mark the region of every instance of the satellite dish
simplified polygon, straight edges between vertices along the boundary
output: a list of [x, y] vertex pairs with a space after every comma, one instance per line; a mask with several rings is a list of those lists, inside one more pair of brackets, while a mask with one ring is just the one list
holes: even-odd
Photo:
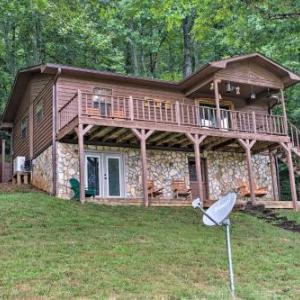
[[[217, 224], [222, 225], [223, 221], [227, 219], [233, 208], [235, 204], [236, 200], [237, 197], [235, 193], [229, 193], [222, 197], [209, 208], [203, 216], [203, 223], [208, 226], [216, 226]], [[215, 222], [212, 221], [213, 218]], [[207, 217], [210, 216], [211, 218]]]
[[235, 204], [237, 196], [236, 193], [231, 192], [222, 197], [216, 202], [207, 210], [205, 211], [202, 207], [200, 198], [193, 200], [192, 204], [193, 208], [198, 209], [203, 213], [203, 223], [208, 226], [221, 226], [225, 229], [226, 241], [228, 260], [228, 269], [229, 273], [230, 289], [233, 296], [235, 292], [234, 279], [233, 268], [231, 247], [230, 228], [230, 223], [229, 216]]

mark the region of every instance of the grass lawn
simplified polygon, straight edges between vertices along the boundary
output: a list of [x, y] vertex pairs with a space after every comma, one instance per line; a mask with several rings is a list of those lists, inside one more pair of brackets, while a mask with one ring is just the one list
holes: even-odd
[[300, 224], [300, 212], [291, 211], [287, 210], [280, 210], [279, 213], [280, 216], [284, 216], [287, 217], [288, 220], [294, 221], [298, 224]]
[[[111, 207], [92, 204], [81, 205], [75, 202], [56, 199], [40, 193], [0, 194], [0, 298], [58, 298], [105, 299], [109, 298], [126, 299], [231, 299], [227, 286], [227, 268], [223, 232], [216, 228], [207, 228], [200, 224], [199, 219], [192, 208], [159, 208]], [[300, 299], [300, 235], [277, 228], [251, 216], [241, 213], [232, 213], [233, 231], [233, 251], [238, 299]]]

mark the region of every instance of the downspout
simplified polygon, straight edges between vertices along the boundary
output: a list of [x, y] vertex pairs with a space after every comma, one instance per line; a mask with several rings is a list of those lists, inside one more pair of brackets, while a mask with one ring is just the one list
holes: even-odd
[[58, 68], [55, 76], [53, 82], [52, 103], [52, 186], [53, 186], [52, 191], [52, 195], [56, 197], [57, 191], [57, 144], [56, 140], [57, 126], [57, 81], [59, 77], [61, 74], [61, 68]]

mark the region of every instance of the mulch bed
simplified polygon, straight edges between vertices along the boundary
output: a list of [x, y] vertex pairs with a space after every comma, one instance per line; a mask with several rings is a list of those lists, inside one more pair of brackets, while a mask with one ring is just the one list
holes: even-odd
[[244, 209], [244, 213], [245, 212], [264, 220], [269, 223], [275, 226], [289, 231], [296, 232], [300, 233], [300, 224], [298, 224], [294, 221], [290, 220], [285, 216], [280, 216], [275, 210], [263, 207], [265, 206], [263, 205], [253, 205], [249, 202], [248, 202]]

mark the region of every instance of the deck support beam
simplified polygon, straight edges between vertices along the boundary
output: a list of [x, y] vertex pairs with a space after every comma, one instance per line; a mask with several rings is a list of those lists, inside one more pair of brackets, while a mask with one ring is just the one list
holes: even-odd
[[79, 175], [80, 195], [80, 202], [83, 203], [85, 202], [85, 163], [84, 144], [84, 135], [94, 126], [92, 125], [88, 125], [85, 127], [80, 122], [78, 126], [75, 130], [78, 138], [78, 145], [79, 165]]
[[248, 139], [245, 140], [239, 139], [238, 140], [241, 146], [244, 150], [246, 155], [247, 166], [248, 170], [248, 175], [250, 194], [251, 202], [253, 205], [256, 204], [255, 191], [255, 185], [254, 174], [251, 156], [251, 149], [254, 145], [256, 141], [257, 140], [253, 140], [251, 141]]
[[201, 144], [207, 136], [205, 135], [194, 134], [186, 133], [187, 138], [193, 143], [194, 147], [195, 157], [195, 161], [196, 171], [197, 181], [199, 192], [199, 196], [203, 204], [203, 202], [207, 199], [204, 199], [203, 184], [201, 168], [201, 161], [200, 146]]
[[294, 169], [292, 157], [292, 149], [291, 151], [292, 146], [291, 143], [280, 143], [280, 144], [285, 152], [286, 154], [287, 162], [289, 173], [290, 184], [291, 192], [293, 207], [295, 211], [298, 211], [297, 195], [295, 179], [294, 173]]
[[149, 207], [148, 187], [147, 185], [148, 173], [147, 155], [146, 152], [146, 142], [147, 140], [154, 131], [155, 130], [150, 130], [146, 131], [145, 129], [138, 129], [132, 128], [132, 130], [135, 135], [139, 140], [140, 142], [141, 152], [142, 172], [142, 183], [143, 189], [144, 203], [145, 207]]
[[215, 102], [216, 108], [216, 114], [217, 124], [217, 128], [221, 128], [221, 116], [220, 105], [220, 101], [219, 86], [220, 80], [218, 79], [214, 79], [213, 83], [214, 85]]

